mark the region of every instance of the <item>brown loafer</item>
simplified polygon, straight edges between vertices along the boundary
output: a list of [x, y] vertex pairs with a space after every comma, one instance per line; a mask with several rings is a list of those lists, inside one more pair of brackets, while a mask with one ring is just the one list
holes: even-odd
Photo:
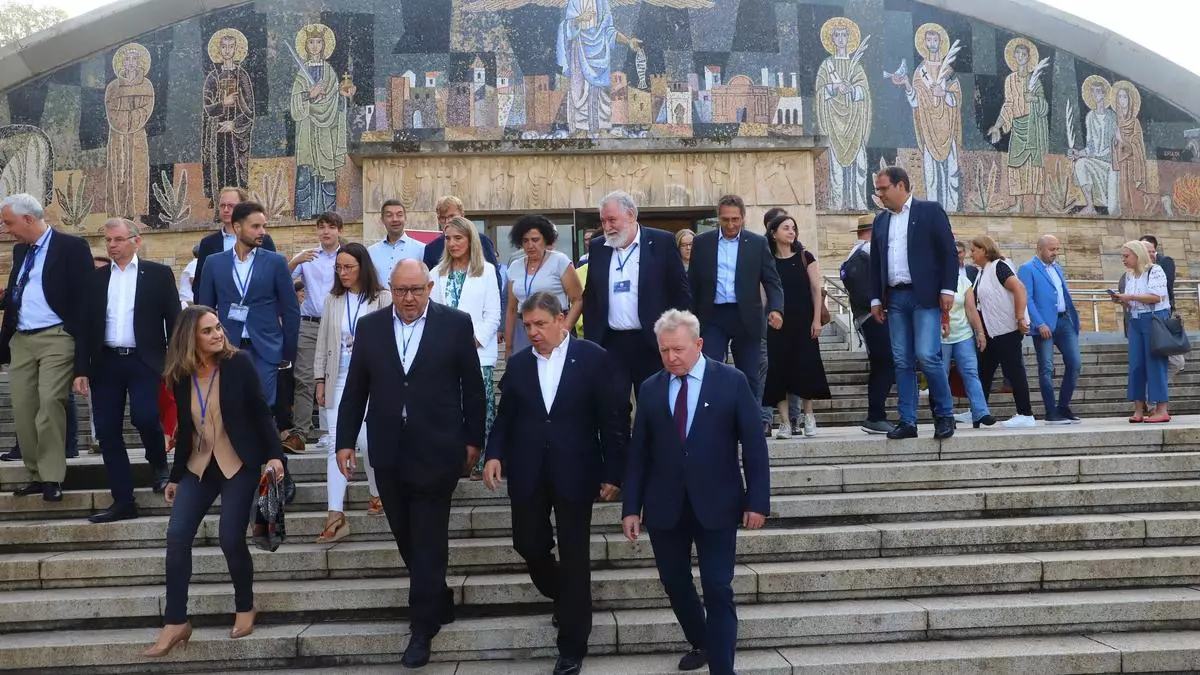
[[306, 445], [304, 437], [292, 429], [281, 442], [284, 452], [290, 454], [304, 454]]

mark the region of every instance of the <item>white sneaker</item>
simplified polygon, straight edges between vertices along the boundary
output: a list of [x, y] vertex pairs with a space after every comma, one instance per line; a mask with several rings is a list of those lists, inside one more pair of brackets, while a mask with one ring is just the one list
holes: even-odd
[[815, 415], [811, 413], [804, 413], [803, 419], [804, 429], [804, 433], [806, 437], [815, 437], [817, 434], [817, 427], [815, 417]]
[[1000, 425], [1005, 428], [1034, 428], [1036, 424], [1034, 417], [1025, 415], [1015, 415], [1008, 420], [1001, 422]]
[[786, 424], [781, 424], [775, 434], [775, 438], [781, 440], [787, 440], [792, 438], [792, 435], [788, 425]]
[[928, 398], [929, 394], [929, 393], [928, 389], [920, 389], [918, 393], [919, 398]]
[[332, 437], [328, 434], [323, 434], [318, 441], [317, 446], [318, 449], [328, 449], [332, 445], [333, 441]]
[[964, 424], [969, 424], [973, 422], [972, 413], [969, 409], [967, 411], [960, 413], [954, 415], [954, 418], [957, 423]]

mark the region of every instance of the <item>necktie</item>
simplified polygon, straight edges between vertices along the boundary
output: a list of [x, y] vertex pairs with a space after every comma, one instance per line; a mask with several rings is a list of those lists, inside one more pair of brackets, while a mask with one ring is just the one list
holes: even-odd
[[679, 435], [681, 440], [686, 440], [687, 434], [688, 405], [687, 403], [688, 383], [687, 376], [679, 376], [680, 388], [674, 404], [674, 418]]
[[20, 307], [24, 289], [28, 282], [39, 249], [39, 245], [33, 243], [23, 262], [22, 273], [15, 286], [11, 300], [11, 308], [18, 311]]

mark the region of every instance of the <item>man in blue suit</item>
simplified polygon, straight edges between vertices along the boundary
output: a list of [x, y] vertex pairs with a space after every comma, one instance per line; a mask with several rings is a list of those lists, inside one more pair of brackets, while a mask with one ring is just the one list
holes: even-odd
[[672, 233], [640, 226], [637, 220], [637, 205], [627, 193], [617, 191], [605, 196], [600, 205], [600, 217], [604, 238], [594, 238], [590, 245], [588, 280], [583, 293], [584, 338], [603, 346], [624, 370], [636, 394], [641, 383], [660, 368], [657, 343], [653, 331], [654, 322], [668, 309], [689, 309], [691, 296], [685, 271]]
[[[562, 306], [554, 294], [538, 291], [523, 301], [520, 314], [532, 347], [514, 354], [507, 364], [499, 410], [487, 443], [484, 482], [491, 491], [497, 489], [503, 461], [512, 508], [513, 547], [524, 559], [535, 587], [554, 602], [554, 615], [559, 624], [558, 649], [554, 675], [577, 675], [580, 671], [592, 625], [590, 574], [590, 533], [593, 503], [597, 497], [607, 502], [615, 499], [622, 480], [629, 437], [629, 385], [619, 374], [606, 351], [594, 343], [569, 337]], [[552, 508], [557, 526], [558, 561], [553, 554], [555, 530], [549, 521]]]
[[197, 303], [215, 308], [230, 339], [252, 356], [270, 406], [274, 406], [276, 397], [276, 378], [281, 363], [294, 361], [297, 350], [300, 318], [299, 307], [286, 260], [282, 255], [262, 249], [266, 234], [266, 218], [264, 208], [256, 202], [241, 202], [233, 209], [232, 221], [237, 240], [233, 248], [210, 256], [196, 295]]
[[887, 436], [892, 439], [916, 438], [918, 434], [916, 425], [917, 389], [916, 366], [920, 367], [926, 378], [935, 418], [935, 439], [947, 438], [954, 434], [953, 401], [941, 352], [941, 316], [952, 309], [959, 270], [955, 243], [946, 211], [937, 202], [917, 200], [912, 197], [908, 174], [904, 169], [892, 166], [880, 171], [875, 178], [875, 191], [886, 210], [880, 212], [874, 222], [871, 243], [871, 311], [875, 321], [888, 323], [895, 367], [900, 421]]
[[[1037, 356], [1040, 388], [1046, 411], [1045, 423], [1058, 425], [1078, 423], [1082, 420], [1070, 410], [1070, 402], [1081, 371], [1081, 359], [1078, 339], [1080, 322], [1062, 270], [1056, 260], [1061, 249], [1059, 240], [1052, 235], [1044, 235], [1037, 241], [1037, 256], [1021, 266], [1017, 275], [1029, 294], [1028, 308], [1031, 320], [1031, 334]], [[1053, 351], [1056, 346], [1062, 355], [1064, 366], [1063, 382], [1056, 400], [1053, 379], [1054, 372]]]
[[[713, 675], [733, 675], [737, 622], [732, 590], [737, 528], [761, 529], [770, 511], [770, 482], [767, 446], [760, 427], [759, 406], [744, 375], [739, 370], [703, 356], [699, 320], [688, 311], [668, 310], [654, 325], [664, 369], [642, 383], [624, 483], [623, 530], [629, 542], [636, 541], [643, 525], [651, 535], [656, 566], [674, 612], [692, 649], [678, 663], [681, 670], [697, 670], [707, 663]], [[692, 577], [691, 550], [694, 542], [697, 553], [704, 599], [702, 608]]]

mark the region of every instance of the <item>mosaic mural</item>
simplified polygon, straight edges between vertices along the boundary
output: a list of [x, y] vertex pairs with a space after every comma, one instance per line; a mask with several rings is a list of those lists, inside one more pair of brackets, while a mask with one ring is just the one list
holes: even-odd
[[109, 215], [131, 217], [158, 228], [212, 220], [212, 196], [224, 185], [244, 186], [266, 205], [272, 220], [304, 220], [332, 208], [354, 219], [362, 213], [362, 171], [347, 158], [363, 143], [508, 139], [532, 143], [575, 137], [695, 139], [695, 148], [736, 136], [794, 137], [819, 133], [829, 141], [817, 158], [816, 191], [823, 211], [860, 211], [871, 207], [870, 174], [882, 165], [899, 164], [910, 170], [918, 196], [939, 200], [951, 211], [1178, 217], [1200, 217], [1200, 123], [1148, 90], [1044, 43], [910, 0], [798, 0], [258, 0], [168, 26], [10, 90], [0, 100], [0, 178], [0, 191], [44, 194], [58, 223], [82, 229], [96, 228]]

